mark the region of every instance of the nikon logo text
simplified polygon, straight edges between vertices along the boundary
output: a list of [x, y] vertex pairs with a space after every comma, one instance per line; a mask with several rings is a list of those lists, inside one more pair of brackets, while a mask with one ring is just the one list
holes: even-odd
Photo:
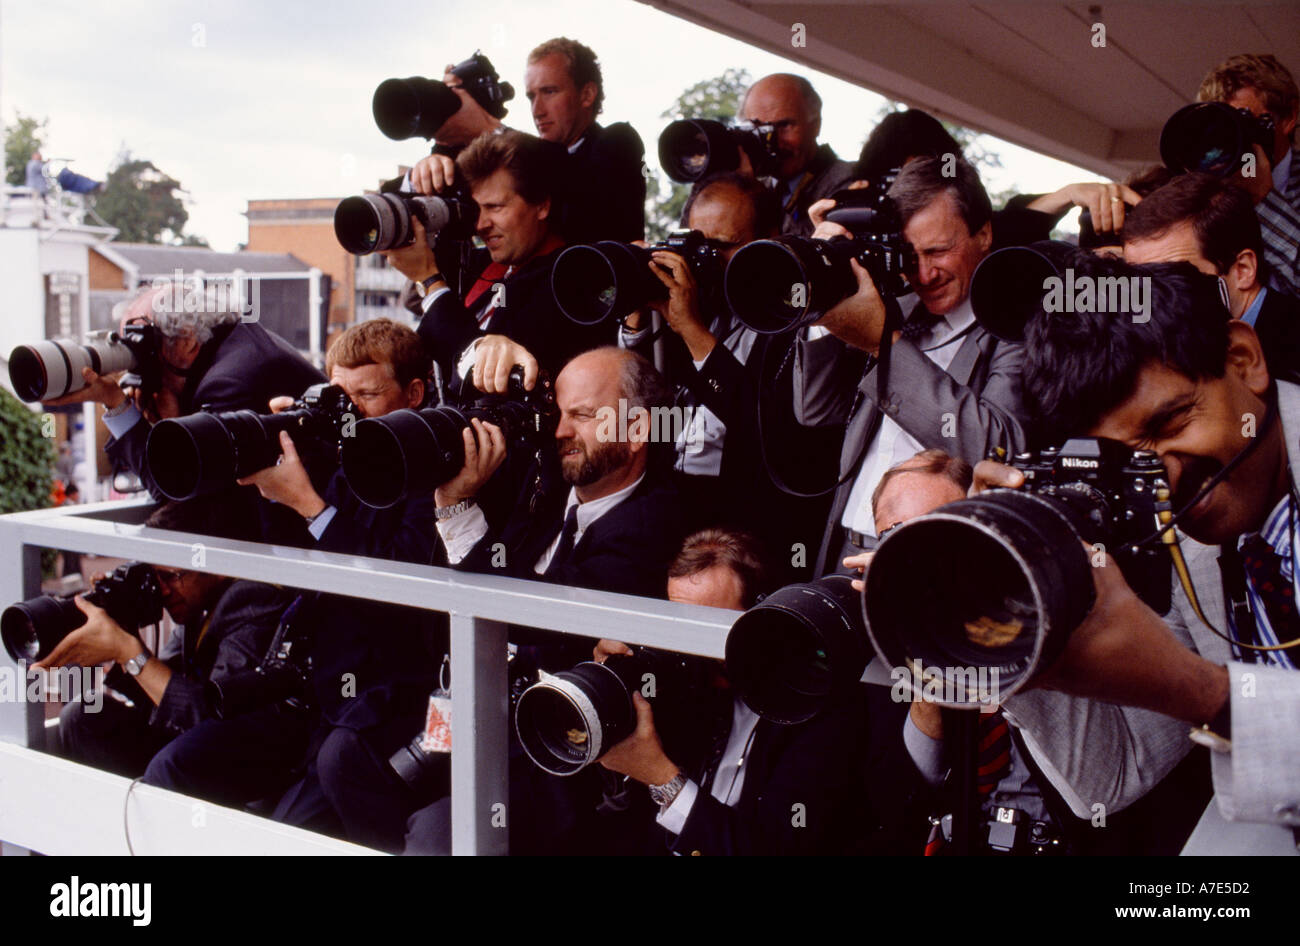
[[1087, 469], [1095, 469], [1099, 468], [1099, 461], [1077, 458], [1065, 457], [1061, 459], [1061, 465], [1066, 468]]
[[1134, 322], [1140, 324], [1149, 321], [1152, 293], [1151, 276], [1133, 277], [1108, 276], [1100, 277], [1081, 276], [1076, 278], [1073, 268], [1066, 268], [1064, 277], [1052, 276], [1044, 280], [1043, 310], [1047, 313], [1132, 313]]
[[59, 883], [51, 887], [50, 914], [55, 917], [131, 917], [134, 926], [148, 926], [151, 921], [151, 883], [120, 883], [80, 884], [78, 876], [73, 875], [69, 884]]

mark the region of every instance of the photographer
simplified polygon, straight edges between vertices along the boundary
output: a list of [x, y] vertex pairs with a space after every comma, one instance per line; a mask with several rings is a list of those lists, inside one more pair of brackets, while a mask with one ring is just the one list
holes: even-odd
[[[660, 809], [655, 819], [670, 850], [677, 854], [833, 854], [859, 851], [866, 836], [858, 760], [866, 754], [865, 724], [869, 715], [856, 699], [834, 706], [807, 723], [787, 726], [762, 719], [738, 698], [730, 698], [731, 712], [719, 718], [712, 734], [713, 752], [696, 763], [674, 761], [662, 746], [650, 702], [638, 693], [632, 696], [637, 710], [637, 730], [601, 757], [601, 766], [645, 784]], [[688, 538], [668, 571], [669, 600], [740, 611], [752, 606], [768, 587], [768, 571], [754, 538], [741, 533], [709, 529]], [[601, 640], [594, 651], [597, 662], [631, 650], [617, 641]], [[672, 694], [662, 692], [656, 699], [672, 699]], [[800, 810], [807, 816], [803, 821], [792, 814]]]
[[270, 399], [280, 395], [297, 396], [310, 385], [323, 381], [323, 375], [285, 341], [234, 310], [217, 311], [200, 305], [197, 312], [185, 303], [187, 294], [199, 291], [182, 285], [167, 284], [146, 289], [126, 306], [123, 319], [148, 318], [157, 331], [160, 384], [158, 391], [139, 391], [132, 400], [111, 377], [101, 377], [88, 367], [82, 371], [88, 385], [75, 393], [46, 403], [55, 406], [92, 400], [105, 404], [104, 422], [112, 436], [104, 449], [116, 468], [125, 467], [138, 475], [155, 499], [163, 499], [145, 464], [145, 448], [151, 426], [160, 419], [189, 415], [202, 408], [218, 411], [265, 410]]
[[[276, 759], [264, 759], [250, 735], [266, 723], [255, 715], [211, 722], [176, 742], [150, 766], [147, 782], [235, 805], [265, 796], [287, 785], [289, 771], [304, 752], [311, 752], [306, 776], [276, 812], [277, 819], [337, 830], [335, 814], [350, 840], [387, 849], [399, 841], [410, 798], [388, 770], [386, 759], [422, 722], [426, 696], [437, 671], [435, 620], [428, 612], [346, 597], [325, 596], [316, 605], [309, 644], [312, 659], [310, 686], [319, 717], [315, 733], [303, 733], [295, 751]], [[281, 435], [282, 461], [243, 480], [302, 517], [317, 549], [428, 565], [433, 552], [431, 497], [421, 495], [380, 510], [361, 503], [339, 469], [322, 497], [316, 492], [287, 433]], [[431, 362], [413, 329], [386, 319], [375, 319], [351, 327], [332, 343], [325, 362], [332, 383], [342, 387], [363, 419], [423, 405]]]
[[384, 253], [391, 264], [418, 285], [423, 295], [419, 335], [447, 378], [465, 374], [454, 366], [472, 343], [473, 352], [462, 357], [473, 366], [474, 385], [486, 394], [503, 390], [511, 366], [519, 362], [527, 366], [530, 389], [539, 367], [554, 376], [569, 357], [612, 339], [612, 329], [576, 325], [559, 312], [550, 289], [550, 274], [555, 256], [565, 244], [554, 223], [563, 151], [557, 157], [553, 145], [513, 130], [480, 137], [457, 158], [457, 166], [479, 207], [477, 233], [487, 248], [475, 251], [471, 269], [479, 275], [461, 300], [450, 291], [421, 224], [414, 222], [416, 237], [412, 245]]
[[770, 124], [776, 127], [778, 167], [777, 172], [777, 192], [782, 204], [781, 233], [810, 235], [815, 225], [807, 213], [811, 204], [842, 189], [854, 177], [852, 163], [840, 160], [828, 144], [816, 144], [821, 128], [821, 99], [808, 80], [800, 76], [778, 73], [761, 78], [748, 89], [742, 101], [740, 112], [742, 119], [757, 124]]
[[[944, 175], [942, 159], [926, 158], [905, 165], [889, 192], [904, 223], [904, 236], [914, 249], [919, 263], [907, 276], [919, 300], [900, 329], [892, 334], [885, 403], [878, 403], [880, 365], [876, 359], [885, 329], [887, 307], [864, 268], [852, 260], [859, 292], [833, 307], [799, 342], [795, 353], [796, 415], [804, 425], [847, 425], [841, 455], [840, 478], [814, 570], [820, 575], [835, 569], [842, 557], [875, 547], [876, 538], [869, 500], [884, 471], [925, 448], [938, 448], [975, 463], [997, 444], [1018, 451], [1026, 441], [1020, 391], [1021, 346], [998, 340], [976, 323], [969, 302], [970, 277], [991, 246], [990, 202], [974, 168], [958, 159], [955, 178]], [[817, 236], [844, 235], [843, 227], [823, 222]], [[870, 354], [864, 373], [862, 353]]]
[[[1156, 451], [1167, 471], [1178, 528], [1197, 542], [1220, 546], [1218, 565], [1212, 550], [1194, 545], [1187, 554], [1191, 583], [1209, 626], [1177, 584], [1174, 607], [1163, 620], [1138, 598], [1112, 563], [1091, 569], [1097, 600], [1087, 619], [1071, 634], [1062, 657], [1042, 675], [1039, 684], [1086, 700], [1036, 692], [1017, 694], [1005, 704], [1024, 733], [1044, 748], [1061, 777], [1057, 786], [1080, 814], [1097, 801], [1111, 808], [1140, 795], [1190, 750], [1186, 723], [1194, 725], [1193, 739], [1210, 747], [1219, 809], [1227, 818], [1300, 825], [1295, 776], [1300, 764], [1293, 722], [1300, 711], [1300, 677], [1294, 673], [1299, 628], [1293, 604], [1296, 470], [1292, 447], [1300, 436], [1300, 387], [1270, 378], [1256, 332], [1224, 308], [1216, 281], [1184, 264], [1160, 264], [1138, 269], [1096, 260], [1084, 275], [1149, 275], [1154, 286], [1148, 319], [1138, 321], [1125, 313], [1079, 313], [1068, 319], [1034, 317], [1026, 335], [1025, 395], [1057, 433], [1105, 437]], [[977, 471], [977, 487], [1022, 485], [1020, 472], [986, 461]]]
[[[773, 373], [781, 354], [780, 340], [751, 331], [735, 318], [718, 287], [700, 287], [686, 260], [674, 252], [656, 252], [649, 269], [668, 291], [667, 299], [652, 305], [672, 333], [665, 348], [664, 373], [677, 392], [674, 404], [686, 417], [676, 443], [675, 478], [689, 529], [725, 525], [754, 531], [775, 561], [788, 561], [794, 543], [815, 547], [829, 500], [794, 498], [779, 490], [765, 470], [757, 423], [760, 397], [770, 445], [768, 462], [778, 463], [791, 454], [799, 459], [797, 472], [786, 462], [780, 474], [786, 478], [821, 471], [821, 480], [832, 474], [839, 439], [834, 432], [799, 427], [790, 415], [791, 379], [785, 371], [772, 378], [760, 377], [765, 365]], [[683, 213], [689, 227], [715, 242], [723, 259], [728, 262], [739, 248], [755, 240], [774, 236], [780, 213], [773, 194], [752, 179], [735, 172], [708, 177], [694, 185]], [[649, 357], [652, 349], [648, 312], [632, 312], [620, 331], [620, 344]]]
[[[103, 610], [78, 597], [77, 606], [88, 616], [85, 624], [71, 632], [38, 666], [45, 668], [73, 665], [92, 666], [115, 660], [137, 683], [152, 705], [130, 705], [113, 699], [103, 700], [96, 713], [81, 701], [68, 704], [61, 713], [59, 730], [62, 755], [130, 777], [139, 776], [159, 749], [215, 714], [208, 684], [251, 670], [261, 662], [281, 617], [294, 595], [272, 586], [193, 571], [155, 567], [163, 606], [178, 626], [156, 656], [149, 653], [135, 634], [119, 625]], [[181, 503], [167, 503], [155, 511], [146, 522], [149, 527], [246, 540], [255, 535], [256, 523], [240, 519], [223, 496], [207, 496]], [[280, 751], [284, 744], [270, 735], [261, 745], [262, 751]]]
[[1255, 327], [1272, 377], [1295, 381], [1300, 377], [1300, 299], [1263, 285], [1264, 266], [1259, 222], [1245, 193], [1211, 174], [1191, 173], [1178, 176], [1152, 193], [1129, 217], [1124, 230], [1124, 259], [1131, 264], [1186, 261], [1205, 273], [1219, 276], [1226, 287], [1231, 315]]
[[643, 239], [646, 179], [643, 173], [644, 146], [637, 132], [626, 121], [602, 127], [595, 118], [603, 110], [604, 92], [600, 64], [593, 50], [575, 40], [560, 37], [543, 42], [529, 53], [524, 84], [539, 138], [563, 145], [570, 156], [564, 167], [568, 178], [561, 229], [569, 243], [584, 243], [602, 240], [630, 241]]
[[[661, 596], [665, 570], [681, 536], [675, 493], [665, 486], [655, 454], [659, 446], [650, 442], [653, 411], [666, 405], [671, 397], [662, 376], [640, 355], [605, 346], [573, 358], [555, 380], [555, 396], [560, 418], [555, 434], [559, 469], [550, 456], [539, 474], [540, 488], [523, 493], [502, 530], [492, 530], [476, 500], [481, 490], [507, 457], [504, 435], [497, 426], [474, 419], [464, 433], [465, 463], [458, 476], [435, 491], [437, 529], [452, 567], [650, 597]], [[504, 564], [492, 550], [498, 541], [505, 545]]]
[[1274, 140], [1267, 151], [1256, 144], [1254, 151], [1257, 158], [1252, 178], [1240, 172], [1231, 180], [1251, 194], [1261, 226], [1264, 260], [1268, 266], [1274, 288], [1300, 297], [1300, 164], [1296, 161], [1295, 132], [1300, 102], [1300, 92], [1292, 75], [1275, 56], [1243, 54], [1231, 57], [1211, 70], [1202, 81], [1197, 97], [1200, 102], [1222, 102], [1235, 108], [1244, 108], [1257, 117], [1270, 115], [1274, 125]]

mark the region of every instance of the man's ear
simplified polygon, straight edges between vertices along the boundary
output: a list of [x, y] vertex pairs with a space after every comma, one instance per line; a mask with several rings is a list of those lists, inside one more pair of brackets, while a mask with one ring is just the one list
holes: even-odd
[[537, 205], [538, 209], [537, 216], [538, 220], [546, 220], [549, 216], [551, 208], [551, 198], [547, 198]]
[[1238, 319], [1230, 319], [1229, 324], [1229, 333], [1226, 363], [1227, 371], [1240, 377], [1252, 392], [1262, 397], [1267, 391], [1270, 385], [1270, 379], [1264, 355], [1257, 335], [1253, 327]]
[[646, 448], [650, 436], [651, 416], [647, 409], [638, 405], [634, 405], [627, 410], [627, 444], [630, 454], [634, 456]]
[[587, 82], [582, 87], [579, 93], [579, 98], [580, 104], [583, 109], [594, 109], [595, 103], [598, 96], [598, 90], [595, 82]]
[[1228, 270], [1226, 277], [1229, 281], [1229, 285], [1242, 292], [1255, 283], [1258, 276], [1258, 260], [1254, 251], [1250, 249], [1243, 249], [1238, 254]]
[[987, 254], [992, 244], [992, 226], [990, 220], [985, 223], [973, 236], [981, 254]]
[[413, 409], [420, 407], [424, 400], [426, 392], [424, 379], [416, 378], [407, 384], [406, 395], [409, 407]]

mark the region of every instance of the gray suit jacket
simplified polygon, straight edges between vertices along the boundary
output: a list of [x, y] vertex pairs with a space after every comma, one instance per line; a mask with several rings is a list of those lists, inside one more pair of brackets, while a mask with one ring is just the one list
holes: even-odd
[[833, 560], [843, 546], [844, 531], [840, 523], [859, 467], [886, 414], [927, 448], [940, 448], [973, 464], [985, 458], [994, 446], [1004, 446], [1013, 454], [1026, 446], [1026, 412], [1022, 402], [1020, 373], [1024, 347], [995, 339], [976, 324], [966, 335], [946, 372], [933, 362], [913, 343], [902, 339], [892, 346], [889, 382], [884, 405], [877, 405], [877, 374], [874, 366], [863, 374], [862, 354], [833, 336], [797, 342], [795, 367], [796, 419], [809, 426], [847, 423], [838, 475], [845, 481], [837, 488], [816, 565], [818, 575], [835, 571], [839, 563]]
[[[1144, 795], [1178, 763], [1191, 747], [1188, 724], [1149, 711], [1106, 704], [1047, 691], [1033, 691], [1009, 697], [1005, 707], [1045, 774], [1079, 816], [1090, 817], [1099, 802], [1109, 811], [1119, 810]], [[1227, 819], [1300, 825], [1300, 673], [1263, 665], [1233, 661], [1230, 646], [1199, 619], [1180, 585], [1175, 581], [1174, 606], [1164, 619], [1174, 633], [1206, 660], [1228, 666], [1231, 690], [1232, 752], [1212, 754], [1214, 785], [1220, 810]], [[1182, 544], [1202, 610], [1224, 632], [1228, 626], [1216, 549], [1183, 538]], [[1300, 385], [1278, 381], [1280, 417], [1289, 457], [1292, 484], [1300, 491]]]

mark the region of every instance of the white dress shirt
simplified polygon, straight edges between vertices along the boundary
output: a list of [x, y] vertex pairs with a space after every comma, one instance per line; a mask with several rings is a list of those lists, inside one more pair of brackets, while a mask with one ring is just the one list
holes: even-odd
[[[842, 526], [869, 536], [875, 536], [874, 518], [871, 507], [872, 494], [886, 471], [922, 451], [925, 447], [896, 423], [892, 418], [885, 415], [861, 464], [842, 517]], [[967, 332], [976, 323], [968, 296], [962, 304], [946, 315], [918, 340], [918, 345], [926, 356], [945, 372], [953, 360]]]
[[[736, 698], [733, 707], [733, 720], [727, 743], [712, 782], [711, 795], [725, 805], [732, 806], [739, 800], [744, 782], [744, 763], [752, 743], [751, 738], [760, 719], [744, 702]], [[671, 805], [656, 816], [657, 823], [674, 834], [681, 834], [698, 796], [699, 786], [694, 780], [688, 780]]]

